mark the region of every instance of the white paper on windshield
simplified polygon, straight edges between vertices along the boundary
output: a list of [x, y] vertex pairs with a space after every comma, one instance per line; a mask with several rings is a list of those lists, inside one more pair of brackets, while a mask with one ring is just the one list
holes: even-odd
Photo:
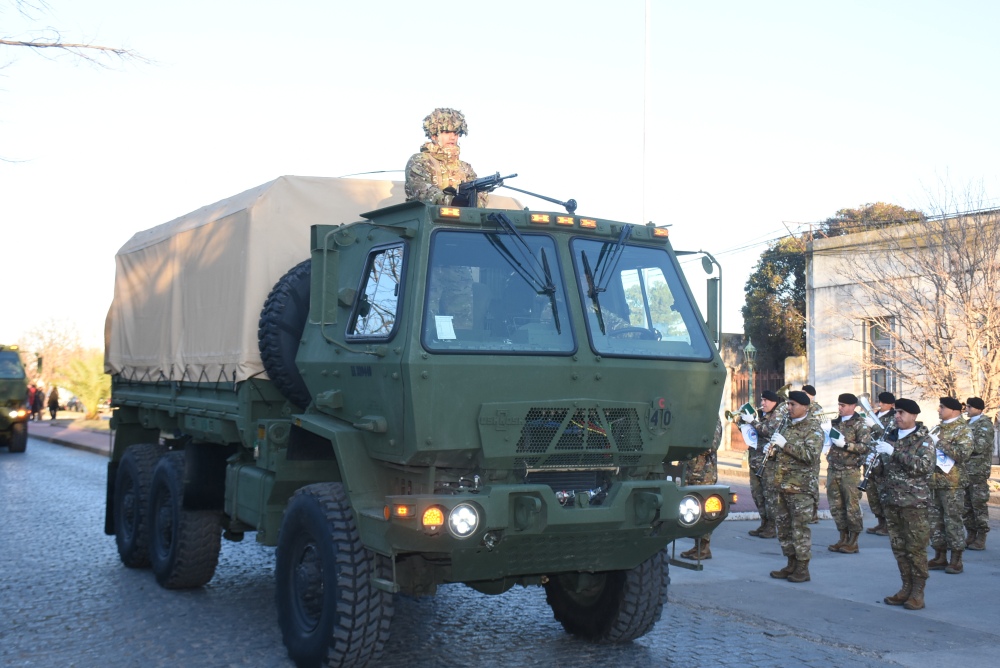
[[954, 460], [937, 448], [936, 453], [936, 466], [946, 474], [948, 474], [955, 464]]
[[453, 323], [453, 316], [447, 315], [435, 315], [436, 338], [439, 340], [454, 340], [457, 338]]

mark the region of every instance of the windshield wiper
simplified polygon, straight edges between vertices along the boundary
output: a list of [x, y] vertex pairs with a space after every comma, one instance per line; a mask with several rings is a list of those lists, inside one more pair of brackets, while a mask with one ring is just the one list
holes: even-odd
[[631, 234], [632, 226], [625, 224], [622, 229], [617, 241], [613, 248], [608, 252], [609, 244], [604, 244], [598, 258], [597, 267], [597, 292], [605, 292], [623, 253], [625, 245]]
[[[555, 326], [558, 334], [561, 334], [561, 327], [556, 300], [556, 291], [544, 249], [541, 250], [542, 260], [541, 266], [532, 253], [531, 248], [521, 234], [517, 231], [512, 222], [504, 213], [490, 213], [487, 219], [496, 224], [505, 234], [514, 238], [516, 247], [523, 263], [513, 253], [495, 234], [487, 234], [487, 239], [498, 251], [519, 276], [539, 295], [548, 295], [550, 302]], [[541, 269], [541, 277], [537, 270]]]
[[606, 334], [605, 326], [602, 312], [599, 301], [599, 292], [604, 291], [597, 288], [595, 282], [594, 275], [591, 269], [589, 261], [585, 252], [581, 250], [581, 253], [585, 276], [587, 281], [587, 293], [593, 305], [593, 308], [597, 318], [601, 333]]

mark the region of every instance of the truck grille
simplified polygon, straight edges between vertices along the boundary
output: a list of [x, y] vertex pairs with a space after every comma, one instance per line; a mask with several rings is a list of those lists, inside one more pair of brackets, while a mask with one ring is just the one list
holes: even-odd
[[516, 452], [528, 468], [595, 468], [633, 465], [639, 461], [643, 446], [637, 411], [632, 408], [558, 408], [532, 407], [526, 412]]

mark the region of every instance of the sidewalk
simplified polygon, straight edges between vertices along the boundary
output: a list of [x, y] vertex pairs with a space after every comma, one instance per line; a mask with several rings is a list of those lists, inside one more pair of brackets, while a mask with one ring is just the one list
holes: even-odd
[[88, 429], [76, 424], [76, 420], [59, 418], [54, 423], [50, 420], [37, 421], [28, 423], [28, 437], [43, 440], [63, 446], [105, 456], [109, 456], [111, 448], [111, 432]]

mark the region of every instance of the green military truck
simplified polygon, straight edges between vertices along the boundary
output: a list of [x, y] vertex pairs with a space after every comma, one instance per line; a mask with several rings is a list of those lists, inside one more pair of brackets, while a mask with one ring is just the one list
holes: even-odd
[[26, 404], [27, 390], [27, 380], [18, 345], [0, 345], [0, 410], [0, 447], [7, 446], [11, 453], [25, 453], [27, 444], [29, 411]]
[[198, 588], [214, 576], [222, 538], [237, 540], [254, 531], [258, 542], [276, 547], [276, 592], [280, 626], [289, 654], [299, 665], [374, 666], [389, 634], [394, 594], [433, 595], [440, 584], [462, 583], [487, 594], [500, 594], [515, 585], [541, 585], [556, 619], [569, 633], [597, 642], [625, 642], [644, 635], [660, 617], [668, 588], [666, 545], [677, 538], [699, 536], [719, 525], [730, 508], [728, 486], [683, 486], [663, 473], [665, 462], [688, 459], [711, 445], [726, 372], [684, 280], [665, 229], [521, 208], [517, 201], [492, 195], [487, 209], [403, 203], [402, 184], [383, 181], [284, 177], [135, 236], [118, 252], [115, 295], [107, 327], [107, 367], [111, 374], [114, 440], [108, 471], [105, 532], [115, 536], [120, 559], [128, 567], [150, 567], [164, 588]]

